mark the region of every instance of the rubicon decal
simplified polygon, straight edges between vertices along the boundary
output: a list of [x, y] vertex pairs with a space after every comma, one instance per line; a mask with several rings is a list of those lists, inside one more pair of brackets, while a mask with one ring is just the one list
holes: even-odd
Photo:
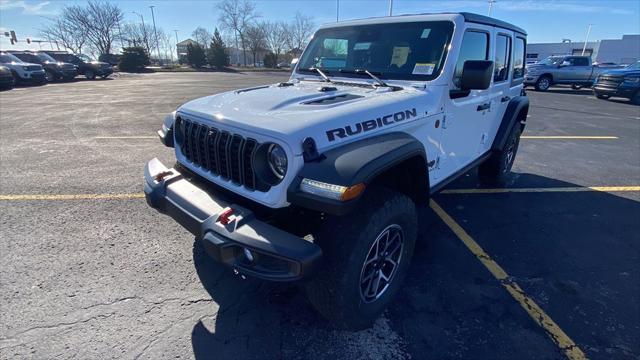
[[328, 141], [333, 141], [337, 138], [344, 138], [355, 135], [360, 133], [369, 131], [398, 122], [400, 122], [417, 116], [417, 112], [415, 108], [410, 110], [406, 110], [387, 115], [370, 120], [363, 121], [352, 125], [348, 125], [343, 128], [337, 128], [326, 131]]

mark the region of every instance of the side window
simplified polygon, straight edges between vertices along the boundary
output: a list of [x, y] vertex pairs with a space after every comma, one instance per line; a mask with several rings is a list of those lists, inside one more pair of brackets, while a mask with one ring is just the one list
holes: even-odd
[[513, 65], [513, 79], [519, 79], [524, 77], [524, 68], [525, 46], [525, 39], [518, 37], [515, 40], [514, 52]]
[[589, 66], [589, 63], [587, 58], [583, 57], [576, 57], [575, 59], [574, 57], [574, 61], [573, 65], [576, 66]]
[[496, 41], [496, 48], [494, 68], [494, 82], [499, 82], [507, 80], [508, 76], [511, 50], [511, 37], [504, 35], [498, 35]]
[[488, 60], [489, 37], [488, 33], [476, 31], [467, 31], [464, 35], [453, 78], [453, 84], [459, 89], [464, 62], [468, 60]]

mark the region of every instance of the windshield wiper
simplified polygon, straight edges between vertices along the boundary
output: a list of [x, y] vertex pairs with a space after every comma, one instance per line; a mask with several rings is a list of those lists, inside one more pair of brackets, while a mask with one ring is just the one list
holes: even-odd
[[306, 68], [300, 69], [298, 70], [307, 71], [315, 71], [322, 77], [325, 82], [331, 82], [331, 80], [323, 71], [318, 68], [314, 67], [309, 67], [311, 68]]
[[340, 69], [339, 72], [344, 73], [361, 74], [365, 74], [369, 76], [374, 80], [377, 82], [378, 86], [386, 87], [390, 86], [375, 75], [381, 75], [381, 73], [379, 72], [372, 72], [368, 70], [364, 69], [353, 69], [355, 70], [347, 69]]

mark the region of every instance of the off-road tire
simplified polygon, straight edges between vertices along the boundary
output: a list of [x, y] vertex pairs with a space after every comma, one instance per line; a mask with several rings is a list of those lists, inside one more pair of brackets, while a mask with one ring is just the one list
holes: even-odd
[[491, 186], [504, 185], [515, 160], [520, 141], [521, 127], [517, 123], [508, 138], [503, 150], [498, 152], [494, 152], [489, 159], [479, 166], [478, 173], [481, 184]]
[[552, 81], [551, 77], [547, 75], [544, 75], [539, 77], [534, 86], [536, 91], [547, 91], [550, 87], [552, 83]]
[[[329, 320], [339, 328], [357, 330], [368, 328], [380, 316], [399, 290], [406, 275], [413, 252], [417, 235], [417, 218], [415, 205], [410, 198], [398, 192], [385, 188], [370, 188], [359, 206], [351, 215], [329, 218], [315, 235], [315, 241], [323, 249], [323, 262], [315, 277], [304, 285], [308, 300], [321, 315]], [[363, 267], [378, 236], [393, 225], [398, 225], [402, 230], [403, 239], [402, 246], [398, 251], [401, 256], [386, 288], [375, 300], [366, 301], [363, 297], [360, 284], [365, 271]]]
[[609, 99], [610, 96], [605, 94], [594, 93], [597, 98], [600, 99]]

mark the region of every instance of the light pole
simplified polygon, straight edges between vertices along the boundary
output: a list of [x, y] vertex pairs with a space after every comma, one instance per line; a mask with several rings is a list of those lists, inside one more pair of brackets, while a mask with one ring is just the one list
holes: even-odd
[[496, 1], [497, 0], [488, 0], [489, 6], [488, 11], [488, 15], [486, 16], [491, 16], [492, 9], [493, 5]]
[[339, 0], [336, 0], [336, 22], [340, 21], [339, 20]]
[[179, 62], [180, 60], [178, 51], [177, 47], [178, 41], [178, 30], [174, 29], [173, 31], [175, 32], [176, 44], [176, 49], [177, 61]]
[[151, 10], [153, 23], [154, 27], [154, 34], [156, 46], [156, 49], [157, 53], [159, 59], [160, 57], [160, 53], [158, 40], [156, 28], [154, 12], [154, 7], [156, 6], [149, 6]]
[[588, 24], [588, 29], [587, 31], [585, 40], [583, 48], [581, 55], [583, 56], [586, 50], [586, 48], [588, 40], [591, 30], [593, 24]]
[[392, 16], [393, 8], [393, 0], [389, 0], [389, 3], [388, 16]]

